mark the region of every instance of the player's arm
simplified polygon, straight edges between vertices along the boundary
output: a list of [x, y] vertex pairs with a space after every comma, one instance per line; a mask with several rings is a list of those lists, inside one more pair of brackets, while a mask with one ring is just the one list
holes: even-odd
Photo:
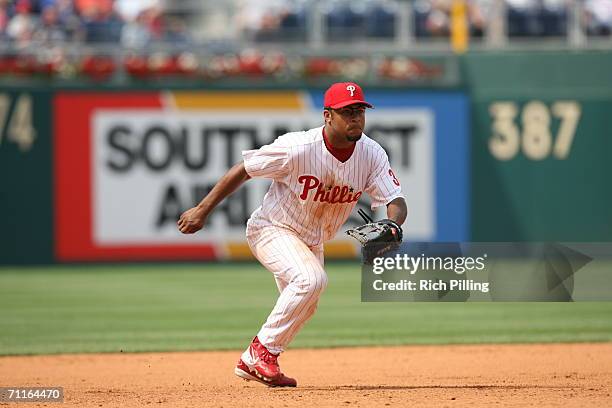
[[401, 192], [401, 187], [399, 181], [390, 167], [386, 153], [381, 149], [381, 158], [380, 162], [382, 163], [377, 170], [373, 172], [369, 179], [365, 190], [370, 196], [372, 200], [371, 208], [374, 209], [386, 205], [387, 211], [387, 219], [392, 221], [401, 227], [407, 217], [408, 211], [406, 202]]
[[240, 162], [232, 167], [217, 183], [213, 188], [202, 200], [198, 205], [184, 212], [181, 216], [177, 224], [180, 231], [185, 234], [190, 234], [196, 232], [202, 228], [208, 216], [222, 200], [231, 194], [250, 178], [249, 174], [246, 172], [244, 162]]
[[405, 199], [402, 197], [398, 197], [393, 200], [387, 204], [387, 218], [393, 221], [401, 226], [404, 222], [407, 216], [408, 211]]

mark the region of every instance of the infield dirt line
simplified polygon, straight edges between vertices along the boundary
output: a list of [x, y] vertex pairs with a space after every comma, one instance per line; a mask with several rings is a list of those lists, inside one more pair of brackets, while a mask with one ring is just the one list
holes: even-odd
[[[89, 354], [0, 357], [0, 386], [64, 386], [65, 402], [62, 406], [95, 407], [135, 407], [158, 406], [188, 407], [201, 406], [308, 406], [422, 406], [477, 407], [484, 406], [597, 407], [612, 406], [612, 343], [579, 343], [573, 344], [460, 345], [438, 346], [366, 347], [331, 349], [302, 349], [290, 350], [279, 358], [283, 372], [298, 379], [298, 389], [270, 389], [256, 383], [246, 382], [233, 375], [233, 367], [241, 352], [191, 352], [116, 354]], [[28, 406], [60, 406], [56, 404], [37, 403]]]

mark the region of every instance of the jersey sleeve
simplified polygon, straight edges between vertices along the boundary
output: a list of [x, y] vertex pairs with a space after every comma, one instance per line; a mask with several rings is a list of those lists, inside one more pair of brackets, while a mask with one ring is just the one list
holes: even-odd
[[365, 190], [371, 198], [371, 208], [374, 209], [381, 206], [386, 205], [398, 197], [403, 197], [400, 183], [390, 166], [387, 154], [382, 149], [374, 156], [378, 158], [373, 164], [374, 170], [370, 175], [367, 181]]
[[268, 178], [276, 180], [280, 180], [286, 177], [291, 172], [291, 159], [290, 161], [291, 146], [282, 142], [281, 138], [277, 138], [273, 143], [254, 150], [246, 150], [242, 151], [243, 158], [246, 172], [253, 178]]

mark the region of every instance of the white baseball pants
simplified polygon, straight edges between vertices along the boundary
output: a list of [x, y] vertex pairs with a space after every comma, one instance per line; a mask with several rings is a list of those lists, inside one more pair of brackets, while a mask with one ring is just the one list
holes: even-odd
[[309, 247], [295, 234], [286, 229], [270, 225], [268, 226], [247, 226], [247, 240], [252, 252], [262, 265], [273, 273], [280, 295], [273, 309], [257, 335], [261, 343], [271, 352], [275, 354], [281, 353], [292, 340], [305, 323], [316, 311], [319, 299], [327, 284], [327, 276], [324, 269], [323, 246]]

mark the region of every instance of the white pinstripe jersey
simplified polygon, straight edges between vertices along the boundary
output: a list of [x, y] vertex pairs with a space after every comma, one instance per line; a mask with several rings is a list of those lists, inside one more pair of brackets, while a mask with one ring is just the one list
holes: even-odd
[[261, 206], [252, 214], [249, 224], [252, 229], [269, 225], [273, 225], [294, 231], [307, 245], [313, 247], [333, 238], [349, 216], [361, 195], [365, 192], [371, 197], [373, 209], [386, 204], [398, 197], [402, 197], [400, 184], [390, 167], [387, 155], [382, 147], [363, 133], [351, 156], [346, 162], [341, 162], [328, 151], [323, 138], [323, 126], [306, 131], [288, 133], [277, 138], [273, 143], [256, 150], [242, 151], [246, 171], [252, 177], [265, 177], [273, 180]]

